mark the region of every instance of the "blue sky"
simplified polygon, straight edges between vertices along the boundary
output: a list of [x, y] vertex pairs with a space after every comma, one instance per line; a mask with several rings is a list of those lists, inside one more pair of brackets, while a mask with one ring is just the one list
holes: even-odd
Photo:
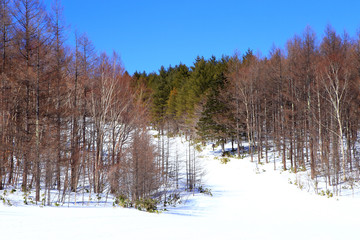
[[[301, 35], [307, 25], [311, 26], [320, 40], [327, 24], [331, 24], [340, 35], [345, 30], [354, 38], [360, 26], [360, 0], [345, 0], [339, 1], [325, 0], [289, 0], [285, 1], [275, 0], [270, 1], [250, 0], [221, 0], [217, 1], [189, 0], [176, 1], [130, 0], [62, 0], [66, 22], [71, 26], [71, 30], [76, 30], [81, 33], [86, 32], [88, 36], [99, 52], [104, 51], [111, 54], [114, 50], [120, 54], [126, 69], [131, 74], [137, 70], [149, 72], [158, 71], [163, 64], [165, 67], [177, 65], [181, 62], [191, 66], [198, 55], [207, 58], [213, 56], [232, 55], [236, 49], [243, 53], [249, 48], [266, 56], [273, 45], [283, 48], [288, 40], [296, 34]], [[49, 5], [53, 0], [45, 0], [45, 5]], [[69, 33], [69, 43], [73, 37], [73, 33]]]

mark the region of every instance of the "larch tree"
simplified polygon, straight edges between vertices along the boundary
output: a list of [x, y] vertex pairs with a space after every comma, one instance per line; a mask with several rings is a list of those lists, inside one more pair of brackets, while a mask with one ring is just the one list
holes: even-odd
[[[0, 37], [1, 35], [0, 44], [1, 54], [0, 91], [0, 107], [1, 111], [0, 128], [0, 142], [1, 146], [0, 151], [0, 190], [3, 189], [3, 178], [5, 182], [4, 176], [6, 172], [5, 167], [10, 160], [10, 168], [13, 168], [13, 158], [10, 156], [12, 155], [10, 134], [11, 130], [11, 124], [10, 120], [11, 116], [9, 110], [10, 101], [9, 98], [10, 93], [9, 68], [9, 63], [10, 59], [9, 46], [12, 36], [11, 31], [12, 21], [10, 13], [9, 2], [8, 0], [2, 0], [0, 3]], [[11, 173], [8, 181], [11, 182], [12, 180], [12, 175]], [[13, 169], [9, 169], [12, 174]]]
[[[24, 165], [22, 189], [27, 189], [28, 173], [31, 161], [31, 158], [35, 159], [36, 178], [37, 191], [36, 200], [39, 200], [39, 184], [40, 172], [37, 168], [39, 167], [39, 150], [38, 152], [40, 138], [39, 133], [39, 77], [40, 70], [39, 67], [39, 53], [40, 43], [39, 38], [47, 20], [46, 15], [42, 6], [38, 0], [15, 0], [12, 13], [15, 20], [15, 42], [18, 52], [17, 56], [19, 60], [20, 65], [23, 69], [23, 73], [17, 72], [17, 80], [23, 90], [24, 102], [25, 106], [23, 110], [24, 118], [23, 131], [24, 135], [24, 157], [23, 159]], [[33, 146], [36, 150], [35, 156], [31, 156], [32, 138], [35, 138], [36, 146]], [[35, 103], [32, 99], [35, 94]], [[34, 117], [33, 111], [36, 113]], [[35, 125], [35, 129], [31, 126]]]
[[[55, 110], [56, 138], [55, 143], [56, 149], [56, 159], [54, 164], [56, 165], [55, 174], [57, 189], [60, 190], [61, 186], [60, 187], [61, 168], [63, 156], [64, 148], [61, 137], [64, 124], [62, 122], [64, 118], [65, 106], [67, 95], [65, 90], [66, 86], [66, 78], [68, 75], [66, 69], [70, 58], [66, 56], [66, 50], [64, 45], [65, 37], [65, 27], [63, 13], [63, 9], [61, 4], [61, 0], [55, 0], [53, 3], [51, 8], [50, 25], [52, 41], [52, 64], [53, 74], [55, 89], [56, 102], [55, 103]], [[77, 125], [74, 122], [73, 125]]]
[[[338, 138], [338, 143], [333, 145], [333, 149], [339, 146], [340, 148], [342, 159], [342, 163], [343, 179], [346, 180], [346, 164], [345, 143], [343, 142], [344, 132], [343, 106], [346, 99], [349, 85], [351, 78], [351, 73], [347, 67], [348, 53], [346, 50], [346, 43], [343, 43], [342, 40], [330, 26], [328, 26], [325, 37], [321, 46], [321, 52], [323, 60], [319, 70], [321, 79], [327, 94], [326, 98], [332, 107], [331, 116], [333, 120], [332, 124], [334, 127], [330, 130]], [[338, 161], [337, 156], [333, 156], [334, 161]]]

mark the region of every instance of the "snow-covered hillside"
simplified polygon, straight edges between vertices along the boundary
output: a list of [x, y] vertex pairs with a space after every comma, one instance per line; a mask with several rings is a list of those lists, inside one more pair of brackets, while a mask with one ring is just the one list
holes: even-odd
[[358, 218], [360, 214], [360, 198], [350, 196], [329, 198], [315, 194], [310, 188], [301, 190], [293, 184], [288, 184], [296, 178], [294, 173], [274, 171], [272, 164], [258, 166], [250, 162], [249, 158], [239, 159], [231, 158], [227, 164], [221, 164], [218, 150], [212, 151], [210, 144], [200, 155], [199, 159], [207, 173], [205, 178], [206, 188], [210, 188], [213, 196], [198, 193], [194, 195], [190, 194], [183, 199], [183, 204], [169, 209], [161, 214], [152, 214], [130, 209], [107, 207], [94, 205], [90, 207], [49, 207], [25, 206], [11, 207], [0, 204], [0, 221], [1, 239], [85, 239], [89, 240], [97, 239], [208, 239], [358, 239]]

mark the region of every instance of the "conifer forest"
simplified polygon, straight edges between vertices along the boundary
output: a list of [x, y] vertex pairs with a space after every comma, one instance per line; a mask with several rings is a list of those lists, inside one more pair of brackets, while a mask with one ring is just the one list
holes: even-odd
[[[107, 54], [98, 52], [86, 34], [70, 33], [64, 22], [62, 5], [57, 0], [48, 11], [39, 0], [0, 0], [0, 191], [10, 186], [25, 192], [31, 190], [35, 191], [35, 201], [51, 205], [51, 194], [57, 193], [59, 203], [64, 202], [69, 194], [78, 194], [79, 203], [90, 194], [112, 194], [131, 205], [141, 200], [155, 199], [160, 202], [173, 201], [176, 191], [193, 191], [200, 187], [201, 169], [197, 164], [196, 149], [210, 142], [221, 147], [224, 155], [229, 154], [224, 147], [226, 143], [232, 143], [232, 151], [240, 157], [246, 151], [253, 162], [274, 164], [274, 168], [290, 169], [294, 172], [310, 170], [312, 180], [320, 178], [337, 190], [340, 183], [359, 181], [360, 167], [359, 139], [360, 113], [360, 35], [350, 36], [346, 33], [339, 33], [329, 24], [323, 33], [315, 33], [309, 25], [302, 33], [289, 38], [284, 48], [273, 47], [269, 53], [260, 54], [251, 49], [243, 53], [237, 52], [230, 56], [205, 58], [199, 55], [191, 66], [180, 63], [175, 66], [161, 66], [158, 72], [127, 72], [120, 58], [120, 53]], [[188, 142], [184, 164], [179, 163], [169, 140], [175, 136], [183, 136]], [[280, 164], [270, 157], [269, 150], [274, 150], [282, 160]], [[69, 45], [66, 38], [71, 38], [74, 45]]]

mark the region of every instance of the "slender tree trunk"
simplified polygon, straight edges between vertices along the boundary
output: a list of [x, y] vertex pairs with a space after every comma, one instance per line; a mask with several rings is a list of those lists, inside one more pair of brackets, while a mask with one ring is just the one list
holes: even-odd
[[[36, 137], [36, 157], [35, 161], [36, 165], [36, 193], [35, 200], [37, 203], [40, 199], [40, 172], [41, 174], [40, 165], [40, 131], [39, 127], [40, 115], [40, 85], [39, 87], [40, 81], [40, 47], [39, 45], [37, 48], [37, 67], [36, 88]], [[40, 33], [38, 33], [38, 44], [40, 45]]]

